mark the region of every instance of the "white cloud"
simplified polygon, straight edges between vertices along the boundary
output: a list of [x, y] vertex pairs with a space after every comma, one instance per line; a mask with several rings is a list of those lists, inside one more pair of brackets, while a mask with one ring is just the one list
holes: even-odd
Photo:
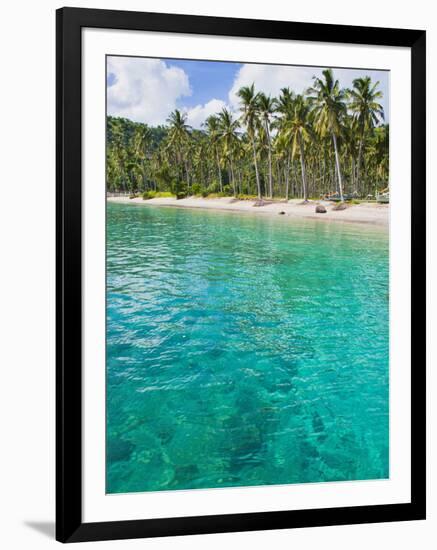
[[211, 115], [219, 113], [223, 108], [227, 107], [226, 103], [219, 99], [214, 98], [207, 103], [203, 105], [197, 105], [194, 107], [183, 110], [187, 113], [187, 123], [194, 128], [200, 129], [207, 118]]
[[297, 93], [301, 93], [311, 85], [313, 76], [321, 73], [320, 69], [309, 67], [299, 67], [249, 64], [245, 64], [240, 69], [237, 74], [229, 94], [229, 100], [231, 105], [236, 109], [239, 104], [239, 99], [236, 94], [239, 89], [243, 86], [249, 86], [254, 82], [256, 91], [262, 91], [268, 95], [278, 96], [282, 87], [289, 87]]
[[[321, 77], [324, 68], [318, 67], [283, 66], [249, 64], [245, 64], [240, 69], [237, 74], [229, 93], [229, 101], [231, 106], [236, 110], [239, 106], [239, 99], [236, 94], [240, 87], [245, 86], [249, 86], [254, 82], [256, 91], [262, 91], [268, 95], [278, 96], [282, 87], [289, 87], [296, 93], [303, 93], [313, 84], [313, 76]], [[371, 77], [374, 82], [380, 81], [379, 89], [383, 92], [383, 98], [381, 102], [388, 118], [388, 102], [389, 98], [388, 81], [388, 72], [364, 69], [345, 69], [333, 68], [334, 76], [339, 80], [341, 87], [352, 87], [353, 79], [367, 75]]]
[[151, 125], [163, 124], [171, 111], [175, 109], [177, 100], [182, 97], [192, 95], [187, 74], [180, 68], [167, 66], [165, 62], [157, 59], [118, 57], [108, 57], [108, 75], [110, 79], [110, 85], [108, 85], [107, 110], [109, 115], [125, 117], [137, 122], [145, 122]]
[[[151, 125], [164, 124], [171, 111], [184, 104], [183, 98], [192, 95], [188, 74], [181, 68], [167, 65], [165, 61], [156, 59], [110, 56], [108, 60], [108, 114], [128, 118], [134, 121], [145, 122]], [[239, 88], [254, 83], [256, 90], [278, 97], [281, 88], [288, 86], [297, 93], [302, 93], [311, 85], [313, 75], [321, 76], [322, 67], [306, 67], [248, 64], [244, 64], [238, 71], [228, 95], [228, 102], [213, 97], [205, 103], [190, 107], [186, 106], [181, 108], [188, 115], [188, 124], [198, 129], [209, 115], [220, 112], [224, 106], [232, 111], [235, 117], [239, 115], [239, 100], [236, 94]], [[382, 103], [388, 116], [388, 73], [377, 71], [354, 69], [334, 69], [334, 73], [343, 87], [351, 87], [353, 78], [367, 74], [375, 81], [380, 80], [380, 89], [385, 93]]]

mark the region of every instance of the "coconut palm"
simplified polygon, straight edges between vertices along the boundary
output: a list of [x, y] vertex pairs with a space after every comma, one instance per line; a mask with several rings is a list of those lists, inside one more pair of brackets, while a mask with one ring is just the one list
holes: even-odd
[[289, 87], [283, 87], [276, 103], [276, 111], [280, 116], [273, 122], [273, 126], [278, 129], [277, 139], [275, 140], [276, 146], [285, 161], [285, 198], [288, 202], [289, 194], [290, 173], [291, 157], [291, 149], [285, 137], [285, 130], [288, 124], [293, 117], [294, 102], [295, 94]]
[[389, 157], [389, 125], [382, 125], [375, 128], [371, 137], [369, 140], [369, 146], [366, 152], [366, 157], [370, 167], [373, 171], [375, 181], [372, 183], [376, 183], [379, 188], [383, 188], [387, 187], [388, 179]]
[[382, 98], [382, 92], [377, 89], [379, 81], [372, 85], [370, 76], [366, 76], [353, 80], [353, 87], [349, 92], [350, 99], [349, 108], [353, 114], [357, 124], [360, 137], [357, 164], [356, 186], [360, 185], [360, 177], [363, 154], [364, 143], [366, 134], [378, 124], [380, 120], [384, 120], [384, 111], [382, 105], [376, 101]]
[[281, 128], [281, 132], [285, 140], [289, 145], [291, 152], [291, 158], [294, 159], [297, 151], [299, 152], [301, 167], [302, 187], [304, 202], [308, 202], [308, 192], [306, 176], [305, 149], [305, 144], [309, 141], [312, 134], [310, 115], [310, 107], [308, 103], [302, 95], [297, 95], [292, 102], [292, 108], [285, 114], [285, 118]]
[[205, 124], [208, 134], [211, 146], [213, 150], [218, 171], [219, 182], [219, 186], [220, 192], [223, 192], [222, 176], [220, 160], [219, 147], [219, 118], [215, 115], [211, 115], [206, 119]]
[[223, 108], [219, 115], [219, 124], [218, 122], [220, 140], [223, 142], [223, 153], [228, 162], [229, 166], [230, 179], [232, 183], [234, 193], [234, 197], [236, 194], [236, 190], [234, 169], [233, 158], [235, 145], [238, 140], [238, 135], [237, 131], [239, 126], [238, 120], [234, 119], [232, 113], [227, 108]]
[[[177, 170], [180, 175], [182, 171], [183, 154], [189, 141], [191, 127], [186, 124], [187, 118], [187, 114], [176, 109], [168, 117], [167, 122], [169, 125], [168, 140], [167, 147], [172, 149], [176, 152]], [[189, 186], [189, 177], [187, 159], [185, 159], [185, 166], [187, 183]]]
[[253, 156], [253, 161], [255, 169], [258, 199], [262, 200], [261, 191], [260, 179], [257, 160], [256, 139], [256, 129], [259, 122], [258, 117], [259, 114], [258, 109], [258, 95], [255, 91], [254, 83], [250, 86], [246, 86], [239, 89], [236, 95], [240, 98], [242, 114], [242, 122], [246, 127], [247, 133], [251, 143]]
[[276, 104], [275, 100], [263, 93], [258, 93], [258, 108], [260, 119], [264, 129], [268, 152], [268, 166], [269, 188], [269, 198], [273, 198], [272, 160], [272, 151], [271, 128], [270, 130], [272, 116], [275, 110]]
[[308, 98], [312, 106], [315, 117], [315, 129], [322, 138], [329, 134], [332, 138], [334, 150], [340, 200], [344, 202], [342, 180], [337, 139], [340, 134], [341, 128], [341, 121], [346, 113], [346, 96], [345, 91], [340, 88], [339, 81], [334, 79], [334, 75], [332, 69], [326, 69], [322, 72], [323, 78], [313, 77], [313, 86], [307, 91], [311, 94]]
[[[262, 176], [265, 175], [266, 196], [281, 195], [289, 198], [303, 195], [305, 201], [314, 194], [322, 195], [336, 191], [343, 200], [347, 189], [355, 190], [364, 197], [378, 189], [387, 188], [389, 172], [388, 127], [383, 124], [383, 111], [379, 100], [382, 95], [378, 87], [367, 76], [355, 80], [351, 90], [342, 90], [330, 69], [316, 78], [306, 94], [296, 95], [290, 88], [284, 87], [276, 99], [256, 90], [254, 84], [241, 88], [238, 93], [241, 111], [240, 129], [235, 114], [227, 110], [211, 115], [200, 130], [189, 128], [186, 114], [178, 110], [172, 111], [165, 125], [153, 127], [125, 119], [107, 116], [107, 187], [111, 191], [143, 190], [169, 191], [182, 196], [189, 187], [192, 192], [206, 194], [223, 188], [223, 167], [229, 172], [229, 184], [238, 192], [262, 197]], [[216, 190], [210, 185], [218, 181]]]
[[293, 91], [288, 87], [282, 88], [279, 96], [276, 102], [276, 111], [283, 116], [290, 112], [293, 107], [293, 102], [295, 95]]
[[344, 152], [344, 156], [345, 162], [350, 162], [350, 177], [351, 187], [356, 194], [357, 192], [356, 167], [356, 162], [358, 146], [358, 130], [356, 120], [352, 117], [346, 117], [343, 122], [342, 127], [342, 140]]

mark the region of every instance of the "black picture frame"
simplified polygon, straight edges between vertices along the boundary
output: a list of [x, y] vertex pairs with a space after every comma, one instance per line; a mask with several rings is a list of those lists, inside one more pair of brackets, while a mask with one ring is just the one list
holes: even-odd
[[[88, 541], [243, 531], [425, 519], [426, 502], [425, 391], [425, 80], [426, 32], [421, 30], [413, 30], [226, 18], [72, 8], [61, 8], [56, 13], [57, 115], [56, 131], [57, 135], [57, 272], [56, 343], [57, 347], [56, 416], [56, 539], [62, 542]], [[82, 290], [81, 145], [81, 31], [84, 27], [279, 39], [402, 47], [411, 48], [411, 126], [412, 234], [411, 267], [412, 273], [411, 428], [411, 503], [204, 516], [91, 523], [82, 523], [82, 372]]]

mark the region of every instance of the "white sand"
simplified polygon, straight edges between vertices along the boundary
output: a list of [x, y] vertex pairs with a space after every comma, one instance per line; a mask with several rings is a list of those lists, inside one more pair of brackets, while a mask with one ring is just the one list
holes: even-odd
[[[389, 204], [364, 203], [353, 205], [347, 205], [346, 210], [336, 211], [332, 210], [336, 203], [325, 201], [310, 202], [303, 205], [301, 200], [291, 200], [287, 202], [273, 202], [260, 207], [254, 206], [255, 201], [247, 200], [237, 200], [230, 198], [213, 198], [215, 199], [193, 197], [177, 200], [173, 198], [158, 198], [145, 200], [141, 198], [131, 199], [127, 197], [109, 197], [107, 201], [129, 204], [135, 204], [147, 206], [166, 206], [184, 208], [197, 208], [243, 212], [255, 214], [267, 214], [279, 216], [279, 212], [286, 212], [282, 217], [309, 219], [374, 225], [389, 228]], [[323, 204], [328, 212], [321, 214], [315, 214], [316, 204]]]

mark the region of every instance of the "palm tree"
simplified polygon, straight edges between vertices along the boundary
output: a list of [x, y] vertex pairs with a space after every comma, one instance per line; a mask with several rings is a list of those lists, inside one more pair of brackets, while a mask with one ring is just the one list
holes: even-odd
[[322, 138], [330, 134], [333, 142], [340, 200], [344, 202], [342, 179], [337, 141], [337, 138], [340, 134], [342, 117], [346, 114], [345, 91], [340, 88], [339, 81], [335, 80], [332, 69], [325, 69], [323, 72], [323, 78], [313, 77], [313, 86], [307, 91], [311, 94], [308, 98], [312, 105], [315, 116], [315, 128]]
[[353, 80], [353, 87], [349, 92], [350, 99], [349, 108], [353, 114], [358, 126], [360, 136], [357, 165], [356, 187], [360, 182], [360, 176], [362, 161], [365, 136], [369, 130], [373, 129], [375, 125], [377, 125], [380, 120], [384, 120], [384, 111], [382, 105], [376, 101], [382, 98], [382, 92], [376, 89], [379, 85], [379, 81], [372, 85], [371, 79], [368, 75], [364, 77]]
[[254, 84], [240, 88], [237, 94], [241, 101], [242, 119], [243, 123], [246, 127], [248, 136], [251, 142], [256, 178], [258, 197], [259, 201], [262, 199], [259, 173], [257, 161], [256, 140], [256, 129], [258, 122], [258, 96], [255, 92]]
[[194, 169], [194, 180], [200, 188], [205, 185], [205, 171], [204, 169], [207, 162], [208, 156], [208, 137], [201, 133], [196, 133], [194, 143], [194, 147], [192, 153], [192, 162]]
[[276, 141], [276, 145], [279, 150], [283, 152], [286, 151], [285, 178], [285, 200], [288, 201], [289, 197], [290, 170], [291, 158], [291, 148], [288, 146], [287, 141], [284, 135], [287, 124], [293, 117], [294, 100], [295, 96], [294, 92], [289, 87], [283, 87], [276, 103], [276, 111], [280, 114], [280, 118], [274, 121], [274, 126], [278, 129], [278, 133]]
[[136, 128], [132, 137], [130, 150], [132, 163], [136, 164], [135, 173], [138, 184], [142, 182], [144, 187], [146, 176], [146, 172], [147, 168], [146, 161], [148, 147], [151, 139], [151, 133], [148, 127], [142, 126], [144, 127], [136, 127]]
[[[286, 197], [303, 196], [305, 202], [310, 195], [337, 191], [343, 201], [345, 190], [356, 190], [363, 196], [374, 191], [374, 184], [379, 188], [387, 187], [389, 173], [388, 126], [383, 124], [383, 111], [378, 99], [383, 95], [368, 76], [355, 80], [351, 90], [342, 90], [330, 69], [326, 70], [319, 78], [315, 78], [307, 96], [296, 96], [290, 88], [283, 88], [276, 99], [261, 92], [256, 93], [254, 84], [241, 88], [238, 93], [241, 108], [240, 129], [235, 115], [226, 109], [209, 117], [201, 130], [192, 130], [187, 123], [187, 114], [177, 110], [171, 112], [166, 125], [153, 127], [125, 119], [107, 116], [107, 190], [136, 192], [140, 189], [170, 190], [178, 195], [185, 195], [187, 185], [192, 192], [206, 194], [213, 190], [210, 183], [218, 181], [214, 190], [223, 190], [223, 168], [227, 169], [234, 192], [272, 196], [278, 193]], [[265, 174], [266, 192], [262, 187]]]
[[345, 157], [350, 159], [350, 173], [351, 187], [355, 193], [358, 193], [356, 174], [356, 166], [355, 162], [357, 157], [357, 150], [358, 132], [356, 120], [352, 117], [345, 117], [342, 127], [343, 142], [345, 153]]
[[233, 156], [235, 145], [238, 140], [238, 135], [237, 131], [239, 126], [238, 121], [234, 119], [232, 113], [224, 107], [219, 114], [219, 134], [223, 144], [223, 151], [225, 158], [227, 158], [229, 164], [230, 178], [233, 186], [234, 196], [236, 195], [235, 178], [233, 160]]
[[219, 180], [219, 184], [220, 192], [223, 192], [222, 176], [220, 160], [219, 149], [219, 143], [218, 139], [219, 137], [219, 121], [217, 116], [211, 115], [206, 119], [205, 124], [209, 136], [210, 142], [214, 152], [215, 159], [217, 164]]
[[271, 122], [271, 118], [275, 109], [276, 101], [263, 93], [258, 93], [258, 107], [260, 118], [262, 122], [264, 129], [266, 139], [267, 143], [268, 153], [269, 182], [269, 198], [272, 198], [273, 194], [272, 165], [272, 146], [270, 128]]
[[293, 102], [295, 95], [293, 91], [289, 87], [285, 87], [281, 89], [281, 93], [276, 101], [276, 111], [280, 113], [284, 116], [292, 110], [293, 106]]
[[[186, 124], [187, 114], [183, 113], [176, 109], [168, 117], [167, 122], [170, 126], [168, 136], [168, 142], [167, 147], [174, 148], [176, 153], [177, 169], [179, 174], [182, 166], [182, 160], [183, 153], [189, 141], [191, 128]], [[185, 159], [185, 165], [187, 184], [189, 187], [189, 177], [187, 159]]]
[[[373, 170], [374, 178], [374, 183], [380, 189], [386, 188], [388, 184], [389, 168], [389, 125], [381, 125], [374, 129], [372, 136], [369, 140], [369, 145], [367, 153], [367, 161]], [[371, 192], [372, 188], [367, 191]]]
[[292, 103], [292, 108], [286, 115], [282, 128], [283, 135], [286, 141], [290, 146], [292, 159], [294, 159], [297, 150], [299, 150], [301, 166], [302, 187], [304, 202], [308, 202], [308, 192], [306, 176], [305, 149], [305, 143], [309, 141], [312, 133], [310, 118], [310, 107], [308, 103], [302, 95], [296, 95]]

